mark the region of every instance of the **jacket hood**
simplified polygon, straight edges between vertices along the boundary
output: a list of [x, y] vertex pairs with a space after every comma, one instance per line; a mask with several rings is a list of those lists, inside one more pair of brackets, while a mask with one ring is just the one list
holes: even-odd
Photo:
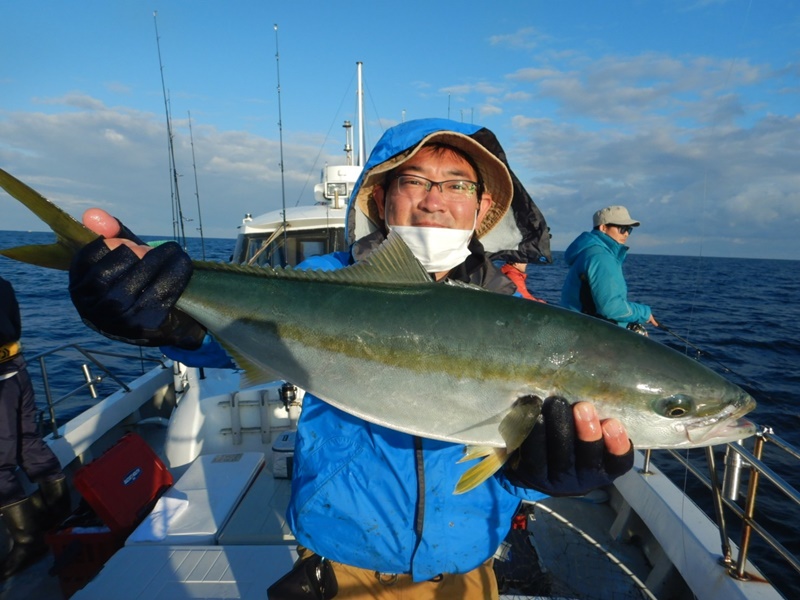
[[[370, 197], [376, 174], [389, 170], [392, 164], [401, 161], [397, 157], [412, 150], [425, 138], [437, 132], [455, 132], [454, 138], [465, 136], [476, 142], [504, 167], [510, 178], [510, 190], [504, 182], [498, 188], [511, 191], [511, 198], [498, 203], [499, 210], [492, 215], [491, 211], [484, 222], [490, 225], [478, 233], [484, 247], [493, 259], [543, 263], [551, 262], [549, 229], [541, 212], [508, 166], [505, 154], [493, 133], [479, 126], [443, 119], [419, 119], [405, 122], [387, 130], [373, 149], [350, 197], [346, 229], [348, 244], [377, 230], [384, 230]], [[495, 169], [495, 179], [499, 181], [498, 173], [503, 169]], [[510, 204], [510, 210], [504, 208]]]
[[609, 236], [599, 230], [593, 230], [581, 233], [568, 247], [565, 252], [564, 258], [567, 265], [572, 266], [578, 258], [581, 253], [588, 249], [593, 248], [607, 251], [617, 258], [620, 262], [624, 261], [628, 251], [628, 247], [615, 241]]

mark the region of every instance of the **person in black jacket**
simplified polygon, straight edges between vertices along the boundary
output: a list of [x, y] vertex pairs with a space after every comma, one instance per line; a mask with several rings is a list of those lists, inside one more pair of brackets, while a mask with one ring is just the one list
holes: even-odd
[[[40, 436], [35, 423], [36, 410], [32, 385], [20, 346], [21, 320], [18, 302], [11, 284], [0, 276], [0, 512], [14, 545], [0, 565], [0, 580], [5, 580], [34, 562], [47, 551], [43, 535], [45, 530], [57, 524], [70, 513], [71, 503], [66, 478], [56, 457]], [[32, 482], [38, 483], [41, 500], [40, 506], [27, 496], [16, 474], [17, 467], [21, 468]]]

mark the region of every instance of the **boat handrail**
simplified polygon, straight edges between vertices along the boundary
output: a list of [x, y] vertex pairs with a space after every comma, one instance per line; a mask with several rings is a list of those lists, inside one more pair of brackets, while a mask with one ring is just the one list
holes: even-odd
[[[144, 363], [157, 363], [166, 368], [163, 358], [159, 353], [159, 357], [146, 356], [141, 347], [138, 354], [122, 353], [84, 347], [76, 343], [68, 343], [40, 353], [27, 358], [29, 363], [38, 362], [41, 371], [43, 387], [47, 406], [48, 418], [53, 439], [60, 437], [56, 417], [56, 406], [88, 389], [92, 397], [97, 398], [96, 386], [108, 378], [115, 382], [124, 391], [130, 391], [129, 386], [98, 358], [100, 357], [124, 359], [128, 360], [133, 359], [140, 361], [142, 366], [141, 373], [145, 372]], [[47, 364], [47, 359], [55, 355], [63, 355], [72, 352], [77, 353], [100, 370], [103, 374], [97, 375], [93, 374], [85, 361], [81, 366], [84, 382], [73, 389], [59, 396], [54, 398], [48, 375]]]
[[[800, 508], [800, 491], [763, 461], [764, 446], [769, 442], [772, 448], [783, 453], [796, 469], [800, 456], [800, 451], [774, 433], [771, 427], [758, 426], [756, 435], [752, 437], [753, 450], [748, 450], [743, 441], [726, 443], [725, 467], [721, 483], [719, 480], [714, 453], [720, 446], [704, 448], [709, 475], [704, 474], [701, 469], [678, 451], [669, 449], [666, 453], [683, 465], [696, 479], [712, 492], [716, 522], [719, 526], [723, 559], [731, 576], [737, 579], [746, 580], [748, 576], [745, 570], [754, 532], [786, 562], [796, 573], [800, 574], [800, 560], [755, 518], [755, 509], [761, 477], [765, 478], [791, 502]], [[738, 555], [734, 561], [727, 531], [723, 505], [741, 522], [741, 531], [738, 548]], [[749, 473], [746, 492], [739, 492], [741, 471]], [[645, 452], [645, 471], [648, 470], [652, 450]], [[736, 502], [743, 498], [742, 506]], [[776, 461], [785, 464], [784, 460]]]

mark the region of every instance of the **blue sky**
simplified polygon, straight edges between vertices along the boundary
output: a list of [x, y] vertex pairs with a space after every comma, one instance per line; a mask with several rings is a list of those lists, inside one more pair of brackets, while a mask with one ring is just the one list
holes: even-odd
[[[156, 9], [165, 82], [169, 94], [184, 213], [194, 219], [198, 192], [206, 237], [233, 237], [245, 213], [258, 214], [281, 206], [275, 23], [278, 27], [286, 205], [310, 202], [322, 166], [342, 161], [344, 119], [355, 121], [356, 61], [364, 62], [367, 153], [386, 128], [407, 118], [446, 117], [481, 124], [496, 132], [512, 167], [542, 209], [553, 232], [553, 249], [563, 250], [578, 233], [589, 228], [593, 211], [611, 204], [624, 204], [643, 224], [630, 239], [631, 251], [644, 253], [800, 259], [800, 5], [792, 0], [563, 1], [531, 0], [431, 2], [179, 1], [48, 1], [0, 2], [0, 165], [77, 216], [90, 206], [103, 206], [140, 234], [167, 235], [172, 231], [166, 125], [153, 15]], [[36, 220], [4, 198], [0, 229], [44, 230]], [[194, 168], [189, 130], [189, 113], [194, 144]]]

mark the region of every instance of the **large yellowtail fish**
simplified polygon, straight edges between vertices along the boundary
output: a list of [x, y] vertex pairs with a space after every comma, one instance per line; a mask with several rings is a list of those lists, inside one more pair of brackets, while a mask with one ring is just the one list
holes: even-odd
[[[242, 368], [246, 385], [284, 378], [356, 417], [409, 434], [468, 445], [467, 458], [487, 457], [464, 474], [455, 492], [471, 489], [496, 471], [529, 433], [538, 414], [539, 404], [517, 399], [560, 395], [572, 402], [593, 401], [600, 418], [618, 417], [637, 448], [688, 448], [738, 440], [754, 434], [754, 425], [739, 418], [756, 406], [754, 400], [741, 389], [695, 361], [659, 343], [603, 321], [549, 305], [488, 292], [471, 286], [435, 284], [400, 238], [392, 236], [364, 262], [336, 271], [325, 272], [194, 262], [194, 274], [176, 306], [206, 326]], [[0, 185], [48, 224], [56, 234], [56, 243], [45, 247], [27, 246], [0, 251], [5, 256], [43, 266], [66, 269], [74, 252], [97, 236], [26, 185], [0, 169]]]

